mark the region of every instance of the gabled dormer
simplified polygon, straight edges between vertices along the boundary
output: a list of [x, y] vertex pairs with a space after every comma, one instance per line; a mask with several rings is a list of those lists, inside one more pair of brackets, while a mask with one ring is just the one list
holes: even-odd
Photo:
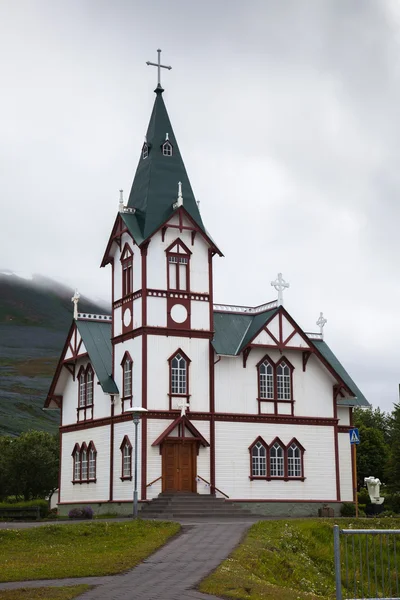
[[169, 135], [170, 134], [166, 133], [165, 141], [163, 143], [161, 147], [163, 156], [170, 157], [172, 157], [173, 153], [173, 147], [170, 141], [169, 140]]

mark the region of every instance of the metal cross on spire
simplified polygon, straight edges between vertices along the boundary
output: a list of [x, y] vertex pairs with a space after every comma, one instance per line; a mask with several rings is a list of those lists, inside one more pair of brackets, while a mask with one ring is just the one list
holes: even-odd
[[74, 315], [73, 317], [76, 321], [78, 318], [78, 304], [80, 297], [80, 295], [77, 289], [76, 288], [74, 295], [71, 299], [71, 300], [74, 304]]
[[283, 304], [283, 292], [285, 288], [289, 288], [290, 284], [285, 281], [282, 276], [282, 273], [278, 273], [277, 279], [275, 281], [271, 281], [271, 285], [275, 288], [278, 293], [278, 306], [284, 305]]
[[320, 311], [320, 315], [316, 323], [317, 326], [319, 326], [322, 339], [323, 339], [324, 335], [323, 333], [323, 329], [326, 323], [327, 323], [327, 319], [323, 317], [323, 313], [321, 312]]
[[160, 54], [161, 56], [161, 49], [157, 49], [158, 55], [158, 63], [155, 63], [148, 61], [145, 63], [149, 66], [154, 66], [158, 68], [158, 83], [157, 88], [162, 90], [161, 81], [161, 68], [165, 68], [171, 71], [172, 67], [170, 66], [162, 65], [160, 61], [161, 59]]

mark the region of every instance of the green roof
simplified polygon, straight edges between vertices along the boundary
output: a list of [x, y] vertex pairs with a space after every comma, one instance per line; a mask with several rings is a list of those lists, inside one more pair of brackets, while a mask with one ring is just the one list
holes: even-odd
[[275, 308], [255, 315], [242, 313], [238, 314], [236, 313], [214, 312], [214, 324], [215, 334], [212, 343], [215, 350], [218, 354], [229, 355], [235, 356], [239, 354], [269, 319], [279, 310]]
[[111, 322], [76, 320], [77, 327], [89, 356], [93, 368], [98, 378], [103, 391], [108, 394], [119, 394], [118, 389], [112, 377], [112, 352], [111, 337], [112, 333]]
[[351, 377], [326, 343], [322, 340], [311, 340], [314, 346], [318, 349], [325, 359], [340, 377], [353, 393], [355, 397], [351, 398], [338, 399], [338, 406], [358, 406], [369, 407], [370, 404], [360, 390]]
[[[162, 88], [156, 88], [156, 97], [147, 132], [146, 140], [148, 147], [148, 157], [143, 159], [142, 150], [128, 201], [127, 208], [136, 208], [135, 214], [130, 216], [130, 222], [128, 226], [131, 232], [131, 226], [139, 228], [142, 239], [145, 240], [155, 232], [174, 212], [173, 205], [176, 201], [178, 196], [178, 182], [182, 183], [183, 206], [201, 229], [205, 232], [204, 227], [185, 167], [162, 96]], [[163, 156], [162, 147], [167, 137], [173, 149], [172, 156]]]
[[[214, 326], [215, 332], [212, 344], [217, 354], [221, 355], [238, 356], [262, 328], [279, 309], [275, 308], [255, 315], [242, 313], [214, 312]], [[371, 406], [348, 373], [325, 342], [321, 340], [309, 340], [317, 349], [328, 363], [349, 388], [354, 395], [354, 398], [344, 398], [338, 400], [338, 406]]]

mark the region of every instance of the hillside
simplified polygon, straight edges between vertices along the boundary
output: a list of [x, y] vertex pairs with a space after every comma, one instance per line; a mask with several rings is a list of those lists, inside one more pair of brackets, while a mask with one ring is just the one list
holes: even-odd
[[[31, 428], [49, 431], [56, 431], [59, 419], [59, 411], [42, 411], [43, 403], [69, 328], [71, 324], [73, 307], [71, 301], [73, 290], [56, 282], [41, 276], [35, 276], [30, 280], [21, 278], [15, 275], [0, 272], [0, 434], [16, 435]], [[108, 307], [97, 304], [85, 298], [81, 298], [78, 309], [84, 312], [105, 313], [109, 312]]]

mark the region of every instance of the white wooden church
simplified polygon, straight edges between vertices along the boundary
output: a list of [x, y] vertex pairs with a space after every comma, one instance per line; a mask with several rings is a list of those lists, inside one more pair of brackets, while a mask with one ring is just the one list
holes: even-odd
[[[213, 262], [223, 254], [204, 226], [166, 108], [159, 78], [153, 109], [127, 204], [122, 200], [100, 265], [110, 270], [112, 315], [78, 314], [76, 296], [74, 317], [44, 407], [60, 410], [61, 461], [58, 504], [62, 515], [74, 506], [88, 504], [97, 512], [132, 513], [133, 468], [135, 463], [133, 414], [126, 410], [135, 405], [146, 409], [139, 426], [138, 462], [139, 506], [165, 492], [189, 492], [221, 496], [267, 514], [314, 514], [325, 503], [338, 510], [342, 501], [353, 501], [351, 452], [349, 438], [353, 406], [368, 406], [367, 400], [324, 341], [322, 333], [305, 333], [278, 300], [254, 307], [215, 304], [213, 293]], [[280, 295], [285, 284], [280, 277], [275, 283]]]

